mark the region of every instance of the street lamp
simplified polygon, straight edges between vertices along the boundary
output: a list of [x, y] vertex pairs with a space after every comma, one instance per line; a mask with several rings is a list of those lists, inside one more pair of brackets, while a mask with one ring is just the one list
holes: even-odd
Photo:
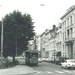
[[44, 6], [44, 4], [40, 4], [40, 6]]

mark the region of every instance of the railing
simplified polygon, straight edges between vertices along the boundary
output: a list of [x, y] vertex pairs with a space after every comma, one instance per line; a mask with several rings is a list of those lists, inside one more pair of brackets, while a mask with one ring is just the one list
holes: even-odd
[[75, 39], [75, 38], [71, 37], [67, 37], [69, 38], [65, 38], [65, 42], [67, 42], [74, 41]]

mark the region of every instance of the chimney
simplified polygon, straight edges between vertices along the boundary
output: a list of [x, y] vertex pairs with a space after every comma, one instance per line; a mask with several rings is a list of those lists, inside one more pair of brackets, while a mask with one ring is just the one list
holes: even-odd
[[56, 28], [56, 25], [53, 25], [53, 30], [57, 29]]

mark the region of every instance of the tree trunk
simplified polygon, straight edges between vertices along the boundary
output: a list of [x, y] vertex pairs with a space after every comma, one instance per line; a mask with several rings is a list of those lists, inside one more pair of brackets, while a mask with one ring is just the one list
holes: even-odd
[[15, 63], [15, 55], [13, 53], [13, 63]]

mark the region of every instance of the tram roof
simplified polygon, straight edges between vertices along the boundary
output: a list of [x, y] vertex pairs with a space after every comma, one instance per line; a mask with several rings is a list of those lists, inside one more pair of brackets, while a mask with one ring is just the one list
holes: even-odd
[[33, 53], [37, 53], [39, 51], [37, 50], [28, 50], [24, 52]]

